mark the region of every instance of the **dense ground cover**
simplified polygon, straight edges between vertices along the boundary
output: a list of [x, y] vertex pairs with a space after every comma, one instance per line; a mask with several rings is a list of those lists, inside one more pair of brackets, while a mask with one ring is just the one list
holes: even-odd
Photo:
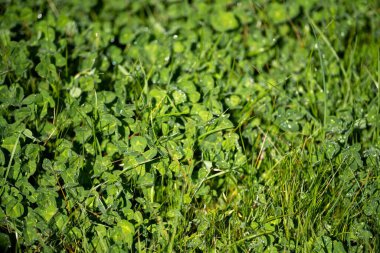
[[380, 247], [380, 163], [380, 52], [380, 5], [378, 1], [319, 1], [315, 0], [275, 1], [221, 1], [155, 1], [28, 0], [24, 1], [0, 1], [0, 241], [1, 251], [36, 252], [42, 251], [95, 252], [265, 252], [380, 252]]

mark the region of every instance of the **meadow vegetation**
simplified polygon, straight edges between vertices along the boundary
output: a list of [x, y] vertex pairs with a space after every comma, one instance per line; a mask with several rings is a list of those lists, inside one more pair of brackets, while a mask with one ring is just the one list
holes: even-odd
[[0, 248], [2, 252], [327, 252], [380, 252], [380, 246], [380, 48], [380, 2], [375, 0], [242, 1], [226, 0], [158, 1], [27, 0], [23, 1], [1, 0], [0, 6]]

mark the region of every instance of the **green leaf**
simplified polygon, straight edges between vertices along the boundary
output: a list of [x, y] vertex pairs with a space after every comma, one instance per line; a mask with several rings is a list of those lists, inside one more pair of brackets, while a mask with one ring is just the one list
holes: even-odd
[[131, 42], [134, 38], [135, 37], [133, 32], [130, 28], [129, 26], [126, 26], [122, 28], [119, 35], [119, 39], [121, 44], [127, 44]]
[[107, 143], [106, 148], [106, 152], [108, 155], [108, 156], [112, 157], [115, 153], [119, 152], [119, 147], [112, 143]]
[[54, 65], [51, 63], [45, 61], [41, 61], [36, 67], [35, 69], [36, 71], [41, 77], [49, 79], [50, 81], [54, 81], [58, 80], [58, 76], [55, 65]]
[[66, 225], [69, 220], [69, 218], [65, 215], [61, 214], [57, 214], [57, 216], [55, 218], [56, 225], [58, 229], [62, 231], [63, 229]]
[[340, 146], [336, 142], [328, 141], [327, 141], [325, 145], [325, 153], [327, 158], [331, 160], [340, 150]]
[[[200, 97], [200, 93], [198, 92], [197, 91], [196, 87], [193, 82], [189, 81], [181, 81], [178, 85], [177, 84], [178, 88], [185, 92], [189, 98], [189, 100], [193, 103], [195, 103], [199, 101]], [[182, 98], [178, 98], [180, 99], [184, 99], [182, 94]]]
[[4, 154], [0, 148], [0, 166], [3, 166], [5, 163], [5, 158]]
[[84, 58], [81, 64], [80, 70], [85, 72], [91, 70], [96, 61], [98, 54], [94, 52], [88, 52], [83, 54]]
[[0, 104], [9, 105], [18, 106], [21, 104], [24, 97], [24, 91], [22, 87], [21, 88], [18, 84], [14, 84], [7, 88], [7, 86], [0, 86]]
[[291, 120], [284, 120], [286, 121], [282, 121], [280, 124], [281, 129], [283, 129], [285, 131], [295, 132], [299, 131], [299, 127], [298, 123]]
[[335, 240], [333, 242], [333, 248], [332, 252], [335, 253], [346, 253], [346, 251], [342, 242]]
[[212, 113], [205, 108], [206, 107], [200, 104], [194, 104], [191, 110], [191, 115], [192, 113], [195, 117], [200, 119], [202, 123], [206, 123], [210, 121], [213, 117]]
[[117, 226], [121, 227], [124, 234], [128, 236], [132, 236], [132, 238], [135, 232], [135, 230], [133, 224], [125, 220], [120, 220], [117, 224]]
[[237, 95], [231, 95], [230, 97], [226, 98], [225, 103], [226, 101], [227, 106], [231, 108], [232, 109], [239, 108], [237, 107], [241, 106], [241, 100], [239, 96]]
[[176, 105], [186, 102], [187, 98], [186, 94], [184, 94], [186, 93], [180, 90], [175, 90], [172, 94], [172, 95], [174, 99], [175, 104], [178, 104]]
[[164, 90], [162, 90], [154, 88], [155, 89], [150, 90], [149, 95], [151, 97], [156, 99], [156, 102], [161, 102], [166, 96], [166, 91]]
[[37, 208], [36, 211], [44, 218], [46, 222], [49, 222], [57, 212], [58, 210], [57, 206], [56, 208], [56, 203], [48, 199], [45, 199], [43, 204], [42, 207]]
[[41, 135], [40, 139], [45, 141], [50, 139], [55, 138], [58, 133], [57, 128], [55, 125], [49, 122], [44, 122], [46, 123], [42, 125], [42, 130], [41, 128], [40, 135]]
[[111, 169], [112, 168], [112, 164], [108, 157], [96, 156], [96, 158], [95, 163], [93, 168], [94, 170], [94, 176], [100, 176], [102, 173], [107, 171]]
[[[117, 225], [117, 226], [112, 229], [110, 234], [113, 241], [117, 244], [127, 244], [129, 248], [130, 247], [132, 246], [134, 233], [134, 225], [129, 222], [125, 220], [120, 220]], [[115, 252], [115, 249], [110, 250]]]
[[38, 97], [43, 97], [39, 94], [32, 94], [30, 95], [25, 98], [24, 99], [22, 102], [22, 104], [27, 105], [29, 105], [35, 103], [41, 99]]
[[74, 98], [76, 98], [80, 97], [82, 92], [81, 88], [77, 87], [75, 87], [75, 86], [71, 88], [70, 91], [70, 96]]
[[212, 11], [210, 18], [211, 25], [216, 31], [220, 32], [224, 32], [229, 31], [235, 29], [239, 27], [239, 24], [235, 16], [232, 12], [220, 11], [218, 11], [214, 13]]
[[14, 150], [16, 152], [14, 153], [19, 153], [21, 149], [21, 147], [19, 141], [19, 135], [15, 134], [14, 135], [7, 137], [4, 139], [1, 145], [1, 147], [5, 149], [10, 153], [12, 154]]
[[79, 79], [80, 89], [83, 91], [90, 91], [94, 90], [95, 86], [95, 81], [93, 76], [84, 76]]
[[16, 121], [23, 121], [32, 120], [34, 118], [34, 114], [33, 113], [29, 107], [23, 107], [14, 111], [14, 116]]
[[75, 136], [75, 140], [82, 144], [86, 143], [90, 137], [91, 137], [93, 133], [91, 128], [86, 125], [82, 126], [74, 128]]
[[148, 150], [143, 153], [143, 155], [145, 159], [146, 160], [150, 160], [154, 158], [157, 154], [157, 149], [153, 148], [152, 148]]
[[100, 120], [98, 124], [98, 128], [102, 133], [104, 135], [110, 135], [114, 133], [117, 129], [117, 127], [121, 125], [121, 123], [116, 117], [111, 114], [107, 114], [109, 113], [105, 114], [101, 114], [100, 116]]
[[15, 199], [14, 199], [9, 203], [7, 204], [6, 209], [6, 213], [9, 217], [14, 218], [18, 218], [22, 216], [24, 212], [24, 208], [22, 204]]
[[102, 103], [107, 104], [112, 103], [116, 98], [116, 94], [114, 92], [108, 91], [100, 91], [102, 92], [98, 92], [96, 96], [97, 96], [97, 99], [98, 103]]
[[11, 249], [11, 244], [12, 246], [11, 241], [9, 235], [4, 233], [0, 232], [0, 248], [3, 252], [7, 252], [9, 251], [10, 253]]
[[113, 45], [108, 49], [107, 53], [108, 55], [111, 59], [113, 65], [121, 63], [123, 59], [123, 54], [121, 49]]
[[140, 176], [137, 182], [137, 186], [138, 185], [143, 188], [150, 187], [154, 185], [154, 175], [150, 173], [145, 173], [144, 175]]
[[32, 139], [34, 141], [39, 141], [38, 139], [34, 137], [32, 131], [28, 129], [25, 129], [23, 132], [24, 136], [26, 136], [28, 138]]
[[67, 63], [66, 58], [61, 55], [61, 54], [57, 52], [54, 56], [55, 58], [55, 63], [57, 67], [62, 67], [66, 65]]
[[284, 22], [288, 19], [288, 13], [285, 4], [281, 4], [276, 2], [272, 2], [274, 3], [269, 4], [268, 9], [268, 16], [269, 20], [275, 24], [278, 24]]
[[368, 216], [377, 215], [379, 213], [380, 209], [380, 199], [376, 200], [375, 198], [372, 198], [368, 200], [367, 201], [364, 205], [363, 212]]
[[138, 152], [143, 153], [147, 145], [147, 141], [145, 137], [141, 136], [133, 136], [130, 141], [133, 151], [137, 151]]
[[168, 141], [166, 145], [167, 151], [168, 149], [169, 154], [173, 160], [178, 160], [182, 158], [183, 156], [183, 148], [180, 146], [174, 141]]
[[349, 237], [351, 240], [356, 241], [362, 240], [368, 242], [373, 238], [373, 237], [372, 233], [368, 230], [366, 229], [367, 225], [367, 224], [363, 222], [359, 222], [355, 220], [352, 224], [350, 228]]

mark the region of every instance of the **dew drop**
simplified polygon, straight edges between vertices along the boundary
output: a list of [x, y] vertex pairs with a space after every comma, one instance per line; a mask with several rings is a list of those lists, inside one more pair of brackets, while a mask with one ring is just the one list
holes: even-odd
[[177, 39], [178, 37], [178, 35], [176, 33], [174, 36], [173, 34], [173, 39]]
[[41, 14], [43, 13], [39, 13], [37, 17], [39, 19], [41, 19], [43, 15]]

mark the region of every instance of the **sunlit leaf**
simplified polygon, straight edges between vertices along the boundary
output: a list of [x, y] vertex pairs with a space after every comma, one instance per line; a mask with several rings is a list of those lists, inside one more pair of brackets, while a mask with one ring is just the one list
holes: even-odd
[[212, 26], [216, 31], [223, 32], [235, 29], [239, 26], [239, 24], [235, 16], [232, 12], [218, 11], [215, 13], [211, 13], [210, 20]]

